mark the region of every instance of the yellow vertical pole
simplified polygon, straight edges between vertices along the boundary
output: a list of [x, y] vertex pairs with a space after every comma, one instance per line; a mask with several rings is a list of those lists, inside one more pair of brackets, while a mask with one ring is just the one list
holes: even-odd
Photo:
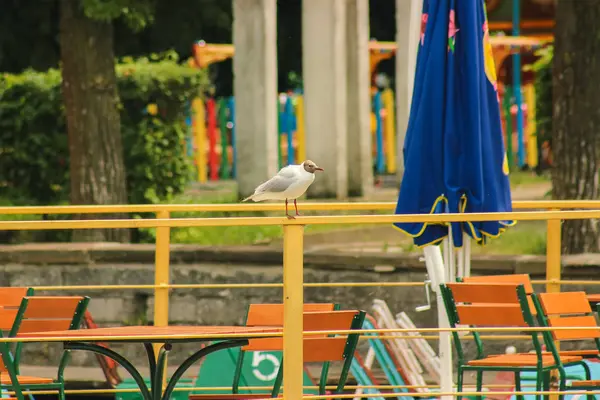
[[204, 184], [207, 180], [207, 156], [205, 110], [203, 101], [199, 98], [195, 98], [192, 102], [192, 107], [194, 114], [193, 127], [196, 146], [196, 160], [198, 176], [198, 181]]
[[382, 96], [385, 112], [384, 128], [386, 153], [386, 165], [387, 173], [392, 174], [396, 172], [396, 146], [395, 141], [396, 137], [395, 126], [395, 115], [394, 96], [392, 90], [388, 88], [383, 91]]
[[[560, 292], [561, 288], [560, 283], [556, 283], [561, 279], [561, 220], [557, 219], [547, 220], [547, 249], [546, 254], [547, 260], [546, 279], [548, 282], [546, 285], [546, 292]], [[557, 400], [559, 396], [554, 394], [550, 395], [550, 400]], [[552, 376], [557, 377], [556, 371], [553, 371]], [[555, 344], [558, 350], [560, 343], [556, 342]], [[552, 210], [556, 212], [560, 210]]]
[[[170, 282], [170, 227], [156, 227], [156, 233], [155, 271], [155, 285], [160, 286], [165, 284], [165, 287], [155, 287], [154, 292], [154, 326], [168, 326], [169, 322], [169, 289], [166, 285]], [[160, 211], [156, 214], [158, 219], [169, 219], [171, 214], [167, 211]], [[161, 344], [154, 344], [155, 355], [157, 354]], [[163, 389], [166, 384], [166, 374], [164, 374]], [[167, 366], [165, 361], [165, 370]]]
[[529, 168], [535, 168], [538, 163], [538, 152], [536, 130], [537, 132], [536, 123], [536, 111], [535, 92], [535, 88], [533, 84], [527, 84], [524, 89], [526, 102], [527, 106], [527, 127], [526, 131], [527, 137], [527, 157]]
[[303, 393], [303, 272], [303, 243], [304, 225], [284, 225], [283, 283], [284, 322], [283, 337], [283, 368], [284, 377], [283, 381], [284, 389], [283, 394], [286, 400], [301, 400]]
[[304, 111], [303, 96], [299, 95], [296, 100], [296, 124], [297, 152], [297, 156], [298, 162], [303, 162], [306, 158], [306, 151], [304, 117]]

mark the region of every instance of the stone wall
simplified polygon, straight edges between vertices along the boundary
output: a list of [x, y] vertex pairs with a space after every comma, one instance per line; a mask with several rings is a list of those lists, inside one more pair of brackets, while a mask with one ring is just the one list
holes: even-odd
[[[0, 246], [0, 284], [6, 286], [124, 285], [153, 284], [154, 274], [154, 247], [147, 245], [89, 244]], [[282, 283], [281, 250], [257, 246], [233, 249], [172, 245], [171, 264], [171, 278], [173, 284], [224, 283]], [[378, 254], [348, 255], [338, 252], [312, 252], [305, 255], [305, 282], [421, 282], [426, 278], [424, 265], [416, 254]], [[173, 289], [170, 298], [170, 324], [242, 324], [248, 303], [281, 302], [282, 288], [238, 288], [232, 289]], [[406, 311], [418, 327], [435, 327], [437, 323], [435, 307], [430, 311], [416, 313], [414, 308], [425, 303], [424, 287], [339, 287], [305, 288], [305, 302], [336, 302], [347, 308], [360, 308], [369, 311], [373, 298], [385, 299], [394, 313]], [[38, 291], [39, 294], [82, 294], [92, 297], [89, 309], [96, 323], [101, 326], [150, 324], [153, 319], [153, 290], [121, 289], [104, 290]], [[530, 273], [533, 279], [544, 279], [544, 258], [535, 256], [473, 257], [473, 274], [508, 273]], [[597, 279], [599, 262], [596, 254], [564, 258], [563, 275], [565, 279]], [[27, 344], [23, 362], [27, 364], [55, 365], [60, 348], [58, 344]], [[129, 345], [112, 345], [144, 365], [146, 359], [141, 346]], [[97, 365], [93, 355], [80, 353], [74, 355], [73, 363], [77, 365]], [[195, 345], [175, 346], [171, 359], [175, 362], [194, 349]], [[598, 286], [592, 285], [569, 286], [564, 290], [585, 290], [591, 293], [598, 292]], [[493, 343], [498, 350], [507, 343]], [[535, 290], [544, 290], [542, 285]]]

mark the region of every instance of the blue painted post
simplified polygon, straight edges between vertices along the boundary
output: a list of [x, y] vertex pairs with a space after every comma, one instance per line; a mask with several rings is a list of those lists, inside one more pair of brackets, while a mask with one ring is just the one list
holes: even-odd
[[[518, 165], [521, 169], [525, 164], [524, 133], [524, 118], [522, 108], [521, 68], [521, 54], [518, 52], [513, 55], [513, 86], [515, 101], [517, 108], [516, 120], [517, 124], [518, 146]], [[520, 36], [520, 0], [513, 0], [513, 27], [512, 32], [513, 36]]]
[[235, 139], [236, 134], [235, 117], [235, 99], [232, 95], [228, 100], [227, 105], [229, 109], [229, 119], [228, 123], [230, 130], [231, 134], [231, 138], [233, 157], [231, 173], [232, 178], [235, 179], [236, 177], [237, 156], [236, 145], [236, 137]]
[[377, 91], [374, 96], [373, 100], [374, 106], [374, 110], [376, 121], [376, 172], [379, 174], [385, 174], [385, 157], [383, 149], [383, 122], [381, 114], [383, 107], [381, 92]]
[[187, 101], [186, 106], [186, 111], [187, 109], [185, 121], [187, 133], [185, 137], [186, 149], [186, 153], [188, 157], [192, 158], [194, 154], [194, 150], [193, 147], [194, 143], [193, 139], [192, 122], [192, 114], [191, 103]]
[[292, 101], [292, 97], [288, 95], [285, 105], [284, 110], [285, 131], [287, 136], [288, 154], [288, 165], [295, 164], [295, 154], [293, 144], [293, 136], [294, 130], [293, 126], [294, 110], [294, 106]]

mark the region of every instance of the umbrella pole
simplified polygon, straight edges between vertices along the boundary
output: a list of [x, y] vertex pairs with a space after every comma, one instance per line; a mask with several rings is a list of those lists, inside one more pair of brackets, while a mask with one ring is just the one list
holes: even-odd
[[[440, 391], [447, 393], [453, 391], [452, 345], [450, 332], [439, 332], [439, 348], [440, 370]], [[451, 234], [443, 241], [444, 251], [443, 259], [444, 269], [444, 282], [451, 282], [455, 280], [454, 276], [450, 274], [452, 261], [453, 252], [451, 240]], [[438, 316], [438, 326], [441, 328], [449, 328], [449, 322], [441, 294], [440, 289], [436, 293]], [[453, 400], [453, 396], [442, 396], [440, 400]]]
[[464, 277], [469, 277], [471, 274], [471, 241], [468, 235], [467, 234], [463, 234], [463, 238], [464, 258]]

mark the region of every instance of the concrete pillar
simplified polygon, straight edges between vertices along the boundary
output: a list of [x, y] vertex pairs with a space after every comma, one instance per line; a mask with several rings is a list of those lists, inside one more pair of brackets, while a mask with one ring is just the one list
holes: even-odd
[[370, 79], [369, 52], [368, 48], [369, 42], [369, 4], [367, 0], [346, 0], [346, 4], [347, 83], [347, 132], [348, 192], [350, 196], [367, 196], [373, 191], [373, 176], [370, 129]]
[[257, 186], [277, 173], [277, 65], [276, 36], [276, 0], [233, 0], [233, 43], [235, 47], [235, 54], [233, 59], [235, 104], [236, 110], [235, 118], [236, 130], [237, 170], [238, 192], [243, 197], [251, 194]]
[[420, 25], [423, 0], [396, 0], [396, 24], [397, 28], [396, 37], [396, 42], [398, 50], [396, 57], [396, 98], [397, 138], [397, 173], [398, 181], [400, 181], [404, 173], [404, 157], [403, 153], [404, 141], [409, 118], [413, 89], [414, 77], [417, 54], [420, 37]]
[[308, 192], [310, 197], [345, 199], [348, 193], [347, 140], [347, 104], [345, 11], [346, 0], [303, 0], [302, 7], [303, 74], [305, 103], [305, 121], [307, 157], [325, 169], [324, 173], [318, 175]]

